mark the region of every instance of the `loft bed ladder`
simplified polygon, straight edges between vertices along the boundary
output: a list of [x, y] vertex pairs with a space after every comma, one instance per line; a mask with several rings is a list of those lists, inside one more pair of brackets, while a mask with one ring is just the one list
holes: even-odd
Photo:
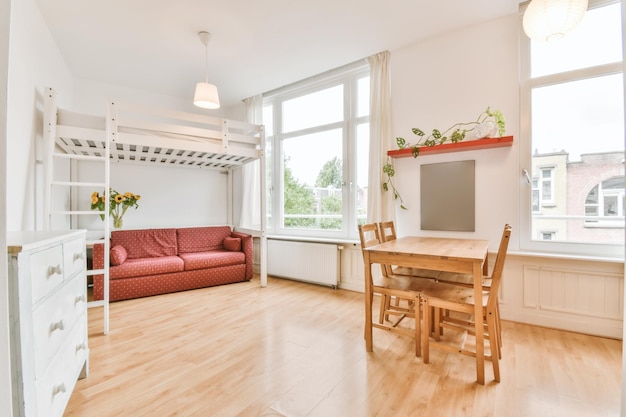
[[[94, 243], [104, 244], [104, 269], [93, 269], [88, 263], [86, 276], [104, 275], [104, 295], [103, 300], [91, 301], [87, 303], [88, 308], [103, 307], [103, 334], [109, 334], [109, 280], [110, 224], [108, 215], [110, 182], [110, 147], [115, 126], [116, 117], [112, 112], [116, 110], [110, 105], [107, 116], [105, 138], [102, 149], [96, 154], [92, 153], [64, 152], [56, 146], [58, 108], [56, 102], [55, 91], [51, 88], [46, 88], [44, 96], [44, 127], [45, 159], [44, 163], [45, 177], [44, 200], [44, 230], [52, 230], [58, 219], [65, 219], [64, 227], [76, 228], [79, 216], [87, 216], [104, 215], [106, 220], [102, 222], [102, 227], [95, 230], [88, 230], [86, 240], [87, 248], [93, 248]], [[91, 189], [103, 190], [105, 198], [105, 211], [92, 210], [88, 211], [76, 210], [76, 196], [79, 187], [87, 187]], [[78, 161], [87, 161], [103, 163], [103, 175], [102, 182], [81, 182], [76, 180], [77, 174], [77, 165]], [[68, 209], [58, 209], [53, 201], [56, 191], [64, 189], [68, 193], [73, 206]], [[55, 180], [55, 167], [61, 160], [70, 161], [70, 181]]]

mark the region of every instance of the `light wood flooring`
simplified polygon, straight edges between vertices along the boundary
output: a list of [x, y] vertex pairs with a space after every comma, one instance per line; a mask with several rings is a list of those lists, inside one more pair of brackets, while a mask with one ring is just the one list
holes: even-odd
[[221, 416], [309, 416], [332, 417], [391, 416], [488, 416], [533, 417], [618, 416], [620, 408], [622, 342], [503, 321], [503, 359], [501, 363], [502, 382], [494, 383], [491, 364], [487, 362], [485, 387], [475, 383], [475, 362], [473, 358], [432, 349], [429, 365], [415, 357], [413, 339], [374, 329], [374, 353], [366, 353], [363, 335], [363, 294], [270, 277], [268, 287], [262, 289], [257, 276], [250, 282], [112, 303], [110, 333], [102, 335], [102, 308], [89, 309], [90, 374], [78, 382], [64, 416], [106, 417]]

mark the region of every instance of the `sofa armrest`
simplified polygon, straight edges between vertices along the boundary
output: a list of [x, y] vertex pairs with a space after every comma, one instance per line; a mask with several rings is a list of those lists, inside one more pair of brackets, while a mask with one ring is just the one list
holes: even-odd
[[104, 243], [95, 243], [93, 246], [92, 254], [93, 262], [93, 269], [103, 269], [104, 267]]
[[[104, 243], [94, 243], [92, 250], [93, 270], [99, 270], [104, 269]], [[104, 297], [104, 274], [98, 274], [93, 276], [93, 294], [95, 300], [102, 300]]]
[[232, 231], [230, 236], [242, 239], [241, 240], [241, 251], [244, 252], [246, 261], [246, 279], [251, 279], [253, 275], [254, 260], [253, 251], [253, 239], [251, 235], [239, 232]]

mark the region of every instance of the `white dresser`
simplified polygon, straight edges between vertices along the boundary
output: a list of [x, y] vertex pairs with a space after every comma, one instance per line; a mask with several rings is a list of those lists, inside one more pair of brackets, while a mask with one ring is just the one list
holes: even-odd
[[78, 378], [86, 377], [88, 372], [87, 318], [85, 230], [49, 232], [9, 232], [7, 238], [9, 261], [9, 283], [12, 377], [14, 416], [35, 417], [58, 417], [62, 416]]

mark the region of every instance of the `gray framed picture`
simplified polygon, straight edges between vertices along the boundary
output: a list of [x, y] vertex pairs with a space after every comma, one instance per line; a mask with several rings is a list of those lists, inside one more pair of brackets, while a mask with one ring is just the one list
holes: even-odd
[[421, 230], [458, 231], [464, 231], [471, 232], [475, 231], [475, 160], [468, 160], [421, 165], [420, 178], [421, 193], [420, 197], [421, 217]]

